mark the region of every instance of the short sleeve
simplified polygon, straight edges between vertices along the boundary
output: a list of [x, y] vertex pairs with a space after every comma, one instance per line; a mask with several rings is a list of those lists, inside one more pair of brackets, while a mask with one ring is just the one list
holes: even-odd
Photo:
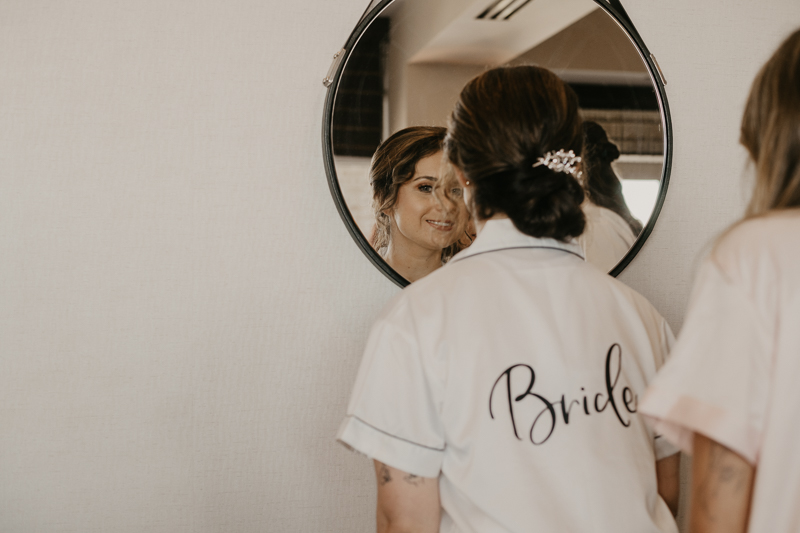
[[752, 463], [756, 462], [764, 424], [769, 388], [772, 335], [743, 288], [727, 280], [713, 261], [707, 260], [700, 271], [683, 328], [670, 358], [647, 391], [641, 405], [641, 411], [653, 424], [655, 431], [691, 454], [694, 432], [701, 433], [738, 453]]
[[344, 444], [374, 459], [405, 472], [424, 477], [437, 477], [441, 468], [445, 444], [443, 431], [439, 416], [442, 392], [437, 379], [433, 379], [423, 361], [410, 310], [402, 299], [375, 324], [371, 332], [349, 404], [347, 415], [338, 432], [337, 439]]

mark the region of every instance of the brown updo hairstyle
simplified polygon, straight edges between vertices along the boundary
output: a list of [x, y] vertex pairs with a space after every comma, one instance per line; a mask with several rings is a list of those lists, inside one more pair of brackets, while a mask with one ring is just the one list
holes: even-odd
[[[373, 192], [373, 209], [376, 221], [376, 225], [371, 244], [375, 250], [384, 255], [391, 241], [391, 222], [387, 213], [395, 207], [400, 187], [413, 178], [419, 161], [442, 150], [446, 129], [441, 127], [414, 126], [403, 129], [393, 134], [379, 146], [372, 159], [369, 177]], [[442, 250], [442, 262], [446, 261], [458, 251], [458, 245], [454, 244]]]
[[585, 192], [592, 203], [610, 210], [622, 217], [631, 229], [634, 235], [638, 235], [643, 229], [642, 223], [632, 215], [626, 202], [623, 194], [621, 181], [612, 168], [611, 163], [620, 157], [620, 152], [617, 146], [608, 139], [606, 131], [597, 122], [585, 121], [583, 125], [583, 150], [582, 157]]
[[741, 142], [749, 152], [756, 168], [756, 182], [753, 196], [747, 210], [746, 217], [758, 216], [772, 210], [800, 207], [800, 29], [787, 38], [761, 70], [754, 82], [746, 106], [741, 127]]
[[521, 232], [534, 237], [552, 238], [565, 242], [582, 234], [585, 227], [585, 218], [581, 206], [585, 196], [582, 187], [572, 175], [554, 171], [544, 166], [533, 167], [538, 158], [551, 151], [572, 150], [579, 155], [582, 148], [582, 134], [577, 95], [561, 79], [546, 69], [533, 66], [517, 66], [492, 69], [471, 80], [462, 91], [451, 116], [445, 143], [445, 154], [472, 184], [471, 214], [484, 221], [499, 213], [507, 215]]

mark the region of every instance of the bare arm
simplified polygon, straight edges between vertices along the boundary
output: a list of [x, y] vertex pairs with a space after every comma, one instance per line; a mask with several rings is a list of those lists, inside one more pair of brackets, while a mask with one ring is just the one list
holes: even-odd
[[377, 511], [377, 533], [438, 533], [440, 522], [439, 482], [437, 478], [418, 477], [388, 466], [378, 461], [374, 461], [376, 475], [378, 486]]
[[659, 495], [663, 498], [673, 515], [677, 517], [680, 491], [680, 453], [662, 459], [656, 462], [656, 470]]
[[690, 533], [746, 533], [754, 478], [754, 467], [737, 454], [722, 445], [699, 434], [694, 434], [694, 454], [692, 470], [692, 495], [690, 511]]

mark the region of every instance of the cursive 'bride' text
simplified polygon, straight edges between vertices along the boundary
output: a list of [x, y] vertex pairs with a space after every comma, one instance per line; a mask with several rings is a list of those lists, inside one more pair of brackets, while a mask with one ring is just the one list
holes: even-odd
[[[534, 409], [541, 408], [534, 416], [528, 432], [528, 439], [535, 445], [541, 445], [548, 441], [556, 429], [559, 412], [565, 425], [569, 425], [572, 409], [576, 406], [582, 409], [585, 415], [589, 415], [603, 412], [610, 406], [619, 423], [626, 427], [630, 426], [630, 415], [637, 412], [638, 397], [630, 387], [626, 386], [619, 390], [618, 383], [622, 368], [622, 351], [620, 345], [615, 343], [608, 350], [605, 363], [605, 391], [596, 393], [590, 402], [591, 395], [584, 392], [581, 399], [568, 400], [564, 393], [557, 401], [552, 401], [534, 390], [536, 382], [536, 373], [529, 364], [516, 364], [505, 370], [496, 380], [491, 390], [489, 401], [489, 412], [492, 419], [496, 418], [492, 406], [494, 395], [501, 382], [505, 382], [505, 394], [512, 428], [516, 439], [523, 440], [519, 433], [517, 415], [514, 405], [523, 402], [535, 405]], [[522, 383], [528, 384], [521, 392], [512, 390], [512, 376], [520, 375], [513, 380], [517, 385], [522, 377]]]

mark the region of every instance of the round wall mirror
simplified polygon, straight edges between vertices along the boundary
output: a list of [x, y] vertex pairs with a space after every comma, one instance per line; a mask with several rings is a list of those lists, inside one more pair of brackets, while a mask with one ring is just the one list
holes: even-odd
[[[448, 117], [464, 84], [477, 75], [495, 66], [533, 64], [551, 69], [573, 88], [579, 98], [587, 146], [592, 143], [610, 171], [595, 183], [583, 178], [586, 197], [587, 232], [581, 237], [588, 261], [616, 276], [630, 263], [654, 227], [666, 193], [671, 163], [672, 131], [663, 78], [654, 56], [648, 51], [619, 0], [376, 0], [369, 7], [342, 49], [336, 56], [324, 84], [328, 87], [323, 124], [323, 149], [331, 193], [345, 224], [358, 245], [373, 264], [401, 287], [410, 283], [387, 262], [386, 242], [380, 240], [375, 195], [370, 177], [372, 161], [378, 147], [395, 133], [410, 127], [446, 127]], [[428, 221], [454, 234], [447, 239], [457, 249], [470, 245], [470, 225], [453, 230], [442, 221]]]

